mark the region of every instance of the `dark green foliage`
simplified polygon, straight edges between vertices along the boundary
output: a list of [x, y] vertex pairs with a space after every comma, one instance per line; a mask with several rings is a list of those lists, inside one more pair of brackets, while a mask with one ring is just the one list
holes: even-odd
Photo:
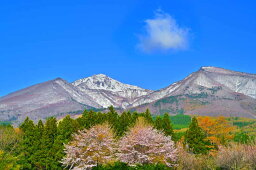
[[202, 93], [194, 94], [186, 94], [186, 96], [193, 99], [200, 98], [207, 98], [208, 96], [209, 95], [205, 92], [200, 92]]
[[189, 151], [194, 153], [195, 154], [207, 154], [211, 147], [210, 146], [211, 144], [209, 143], [211, 142], [206, 139], [206, 135], [202, 128], [200, 127], [199, 126], [196, 118], [195, 117], [193, 118], [188, 130], [186, 131], [184, 144], [185, 144]]
[[[174, 116], [169, 116], [173, 126], [173, 129], [177, 129], [188, 128], [191, 122], [191, 116], [182, 114], [178, 114]], [[153, 117], [155, 120], [156, 122], [156, 118], [159, 116]], [[164, 116], [162, 115], [158, 117], [162, 118]]]
[[110, 124], [111, 126], [112, 124], [112, 128], [114, 128], [118, 125], [115, 125], [119, 122], [117, 122], [119, 117], [118, 113], [116, 112], [113, 106], [110, 106], [109, 108], [109, 112], [107, 114], [107, 120]]
[[245, 122], [241, 121], [236, 121], [238, 122], [233, 122], [234, 127], [235, 126], [242, 127], [250, 125], [256, 122], [256, 121]]
[[253, 136], [251, 136], [244, 132], [239, 132], [235, 134], [234, 139], [235, 142], [243, 144], [249, 144], [254, 142], [255, 141], [255, 137]]
[[157, 116], [155, 120], [154, 127], [154, 128], [158, 130], [162, 130], [163, 127], [162, 122], [162, 118], [159, 116]]
[[174, 116], [170, 116], [171, 121], [173, 124], [174, 125], [174, 129], [177, 129], [188, 128], [190, 123], [191, 123], [191, 117], [188, 115], [180, 114], [178, 114]]
[[78, 131], [79, 127], [79, 125], [77, 121], [73, 119], [68, 115], [65, 118], [59, 122], [57, 130], [57, 136], [55, 139], [52, 150], [53, 150], [55, 154], [54, 153], [55, 165], [56, 167], [60, 167], [61, 166], [60, 162], [61, 160], [64, 156], [65, 155], [64, 150], [64, 145], [62, 144], [67, 144], [71, 139], [72, 138], [72, 134]]
[[36, 132], [36, 128], [32, 120], [31, 120], [27, 117], [20, 127], [20, 129], [24, 132], [23, 139], [21, 145], [21, 152], [22, 150], [20, 157], [20, 164], [22, 165], [22, 169], [31, 169], [34, 165], [34, 153], [35, 153], [37, 149], [38, 143]]
[[40, 157], [37, 163], [37, 167], [47, 169], [55, 168], [57, 163], [59, 162], [55, 162], [55, 156], [54, 143], [57, 137], [57, 122], [55, 118], [48, 118], [46, 122], [44, 128], [43, 134], [40, 141], [40, 145], [38, 150], [37, 155], [38, 156]]
[[153, 119], [149, 110], [150, 109], [146, 109], [146, 112], [141, 114], [148, 122], [148, 123], [153, 124]]
[[11, 122], [9, 121], [0, 121], [0, 125], [11, 125]]
[[112, 165], [108, 165], [104, 166], [100, 165], [96, 167], [93, 167], [92, 170], [166, 170], [175, 169], [173, 168], [167, 167], [166, 165], [158, 164], [149, 164], [133, 166], [128, 166], [127, 164], [120, 162], [116, 162], [116, 163]]
[[169, 114], [165, 113], [163, 117], [162, 123], [163, 131], [166, 136], [173, 136], [174, 133], [173, 130], [169, 116]]
[[171, 136], [174, 141], [176, 140], [176, 139], [173, 129], [170, 119], [170, 117], [168, 113], [165, 113], [163, 117], [157, 116], [154, 122], [154, 128], [156, 128], [156, 129], [161, 131], [167, 136]]
[[178, 97], [180, 96], [171, 96], [169, 97], [168, 97], [161, 99], [154, 103], [155, 108], [156, 107], [159, 106], [164, 103], [170, 103], [168, 104], [178, 103], [179, 102], [179, 98]]
[[115, 123], [116, 125], [115, 127], [116, 135], [119, 137], [123, 136], [126, 131], [127, 131], [131, 124], [132, 124], [136, 121], [133, 121], [132, 116], [130, 112], [124, 112], [119, 116], [118, 120], [119, 121]]
[[63, 143], [67, 143], [71, 138], [72, 133], [77, 132], [78, 128], [79, 130], [79, 125], [77, 121], [73, 119], [68, 115], [65, 118], [59, 122], [57, 132], [58, 138], [62, 140]]

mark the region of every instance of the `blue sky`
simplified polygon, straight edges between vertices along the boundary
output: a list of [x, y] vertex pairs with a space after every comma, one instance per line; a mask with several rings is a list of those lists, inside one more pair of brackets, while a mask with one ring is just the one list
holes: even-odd
[[0, 6], [0, 96], [37, 83], [60, 77], [70, 82], [85, 77], [100, 73], [106, 74], [113, 78], [125, 83], [137, 85], [149, 89], [158, 89], [166, 86], [185, 77], [192, 72], [197, 70], [202, 66], [216, 66], [244, 72], [256, 73], [256, 42], [256, 2], [247, 0], [217, 0], [213, 1], [197, 0], [174, 0], [170, 1], [164, 0], [96, 0], [92, 1], [86, 0], [38, 1], [32, 0], [28, 1], [8, 0], [2, 0]]

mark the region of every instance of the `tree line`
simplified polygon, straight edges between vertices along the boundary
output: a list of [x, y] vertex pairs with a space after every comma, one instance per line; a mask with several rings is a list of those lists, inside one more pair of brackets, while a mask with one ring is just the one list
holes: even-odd
[[[175, 151], [181, 148], [186, 149], [186, 154], [205, 155], [223, 149], [218, 146], [224, 146], [234, 137], [231, 133], [234, 129], [225, 118], [221, 117], [216, 118], [204, 117], [193, 117], [188, 129], [185, 132], [184, 136], [180, 136], [175, 133], [169, 114], [153, 117], [148, 109], [142, 113], [125, 111], [121, 114], [118, 114], [113, 107], [109, 107], [109, 111], [106, 113], [85, 110], [80, 117], [73, 119], [68, 115], [58, 122], [55, 117], [50, 117], [44, 122], [40, 120], [36, 123], [28, 118], [21, 124], [19, 128], [14, 128], [10, 126], [5, 126], [5, 128], [0, 128], [0, 133], [3, 137], [0, 140], [0, 169], [8, 168], [25, 169], [58, 169], [71, 168], [76, 165], [82, 166], [86, 161], [90, 165], [95, 166], [95, 161], [98, 169], [105, 163], [99, 160], [114, 160], [120, 163], [116, 166], [122, 169], [130, 165], [147, 166], [151, 164], [157, 168], [164, 169], [169, 166], [173, 166], [179, 162], [177, 158], [181, 152]], [[83, 157], [76, 157], [76, 155], [82, 155], [87, 153], [93, 158], [98, 160], [86, 159]], [[86, 160], [81, 163], [76, 163], [77, 160]], [[151, 143], [147, 141], [155, 141], [155, 143]], [[161, 146], [167, 146], [159, 149], [161, 143]], [[101, 157], [97, 155], [104, 153]], [[163, 153], [158, 153], [160, 149]], [[151, 149], [155, 149], [154, 153]], [[95, 153], [97, 156], [93, 157]]]

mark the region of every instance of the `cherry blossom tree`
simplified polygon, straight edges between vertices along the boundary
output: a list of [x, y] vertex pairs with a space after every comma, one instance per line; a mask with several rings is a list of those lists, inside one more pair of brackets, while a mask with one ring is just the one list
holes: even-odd
[[141, 117], [140, 117], [135, 124], [135, 126], [131, 128], [129, 132], [124, 137], [120, 139], [119, 144], [119, 152], [117, 155], [120, 161], [126, 163], [130, 165], [143, 164], [155, 164], [159, 163], [164, 164], [170, 167], [174, 165], [176, 160], [177, 155], [177, 151], [175, 148], [174, 143], [171, 138], [166, 136], [161, 132], [155, 129], [150, 125]]
[[65, 146], [65, 151], [66, 155], [64, 159], [62, 161], [63, 164], [70, 167], [70, 169], [86, 169], [94, 167], [92, 166], [96, 166], [99, 164], [106, 164], [115, 161], [115, 157], [116, 147], [113, 132], [109, 125], [108, 124], [105, 124], [101, 125], [97, 125], [88, 130], [84, 130], [80, 131], [76, 134], [73, 136], [73, 140]]

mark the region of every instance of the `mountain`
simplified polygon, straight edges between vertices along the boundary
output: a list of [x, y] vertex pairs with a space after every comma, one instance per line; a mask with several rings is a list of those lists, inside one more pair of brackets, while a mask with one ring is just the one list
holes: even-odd
[[122, 83], [103, 74], [98, 74], [69, 83], [60, 78], [45, 82], [23, 89], [0, 98], [0, 121], [13, 121], [20, 122], [27, 116], [34, 120], [44, 119], [50, 116], [60, 116], [72, 112], [77, 112], [86, 109], [104, 109], [111, 105], [117, 108], [143, 111], [148, 107], [153, 114], [161, 114], [167, 112], [171, 114], [184, 113], [184, 114], [217, 115], [247, 117], [256, 118], [256, 74], [251, 74], [233, 71], [216, 67], [201, 67], [199, 70], [191, 74], [184, 79], [162, 89], [155, 91], [145, 89], [135, 86]]
[[23, 89], [0, 98], [0, 121], [16, 121], [20, 122], [22, 120], [27, 116], [34, 120], [43, 119], [52, 116], [56, 116], [59, 114], [67, 112], [71, 112], [93, 107], [98, 108], [100, 107], [91, 97], [83, 93], [67, 82], [60, 78], [58, 78], [53, 80], [42, 83]]
[[138, 98], [132, 105], [133, 109], [140, 111], [145, 110], [145, 108], [150, 108], [155, 114], [161, 114], [165, 112], [206, 115], [219, 115], [232, 116], [251, 117], [256, 118], [256, 75], [254, 74], [242, 73], [215, 67], [201, 67], [198, 71], [191, 74], [184, 79], [167, 87], [152, 93], [144, 97]]
[[72, 83], [69, 83], [63, 79], [59, 78], [29, 87], [10, 94], [1, 98], [0, 99], [0, 121], [15, 121], [20, 122], [28, 116], [33, 120], [44, 119], [51, 116], [60, 116], [72, 112], [78, 112], [85, 109], [99, 109], [106, 108], [111, 105], [118, 108], [126, 108], [126, 106], [131, 104], [135, 98], [151, 93], [152, 91], [143, 89], [139, 87], [121, 83], [103, 74], [99, 74], [93, 76], [78, 80]]
[[99, 74], [90, 77], [78, 80], [72, 83], [72, 85], [76, 87], [81, 91], [88, 95], [101, 106], [105, 108], [112, 105], [113, 107], [127, 108], [127, 106], [131, 105], [136, 98], [150, 94], [150, 93], [154, 91], [143, 89], [139, 87], [122, 83], [111, 78], [103, 74]]

